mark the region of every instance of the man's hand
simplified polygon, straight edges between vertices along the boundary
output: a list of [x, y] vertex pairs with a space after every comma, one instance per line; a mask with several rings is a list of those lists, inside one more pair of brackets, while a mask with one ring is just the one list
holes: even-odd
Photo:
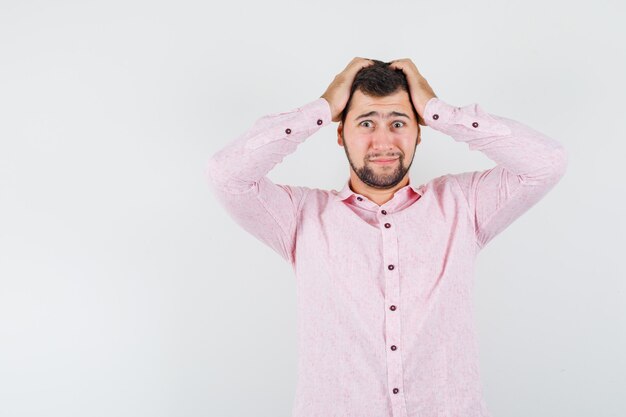
[[428, 101], [433, 97], [437, 97], [425, 78], [420, 74], [416, 66], [409, 58], [390, 61], [390, 68], [397, 68], [402, 70], [406, 77], [409, 85], [411, 100], [417, 112], [420, 117], [419, 124], [425, 126], [424, 119], [424, 109]]
[[374, 63], [374, 61], [364, 58], [354, 57], [342, 72], [336, 75], [333, 81], [322, 96], [319, 96], [327, 100], [331, 109], [332, 121], [337, 122], [341, 120], [341, 115], [346, 105], [350, 95], [350, 90], [356, 73], [361, 69]]

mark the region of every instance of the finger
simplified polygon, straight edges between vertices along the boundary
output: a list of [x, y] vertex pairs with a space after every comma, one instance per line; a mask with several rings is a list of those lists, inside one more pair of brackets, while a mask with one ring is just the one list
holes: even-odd
[[349, 72], [353, 74], [355, 74], [362, 69], [371, 65], [374, 64], [374, 61], [369, 59], [362, 58], [361, 60], [357, 61], [354, 62], [352, 67]]
[[354, 57], [348, 65], [348, 66], [361, 64], [365, 62], [374, 62], [371, 60], [366, 58], [360, 57]]
[[354, 57], [348, 64], [344, 69], [342, 72], [345, 73], [349, 74], [354, 72], [354, 68], [359, 66], [361, 61], [363, 58], [358, 57]]
[[364, 59], [360, 57], [353, 57], [349, 63], [348, 63], [344, 69], [344, 71], [348, 71], [348, 70], [359, 62], [359, 60]]

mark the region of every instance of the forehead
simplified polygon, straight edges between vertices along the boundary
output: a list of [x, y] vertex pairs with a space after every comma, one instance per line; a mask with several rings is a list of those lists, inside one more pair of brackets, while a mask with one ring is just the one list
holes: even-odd
[[412, 117], [412, 106], [408, 92], [403, 90], [399, 90], [389, 96], [381, 97], [375, 97], [369, 96], [357, 89], [353, 94], [349, 112], [354, 113], [358, 112], [360, 113], [377, 110], [381, 113], [385, 113], [393, 111], [400, 111]]

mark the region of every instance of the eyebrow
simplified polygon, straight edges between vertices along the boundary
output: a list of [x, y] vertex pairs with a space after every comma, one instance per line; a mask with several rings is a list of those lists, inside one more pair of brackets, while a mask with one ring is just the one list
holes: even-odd
[[[394, 116], [399, 117], [405, 117], [409, 120], [411, 118], [407, 115], [403, 113], [395, 111], [391, 111], [384, 117], [387, 118]], [[370, 112], [362, 114], [354, 119], [355, 121], [365, 117], [376, 116], [380, 117], [380, 114], [376, 111], [370, 111]]]

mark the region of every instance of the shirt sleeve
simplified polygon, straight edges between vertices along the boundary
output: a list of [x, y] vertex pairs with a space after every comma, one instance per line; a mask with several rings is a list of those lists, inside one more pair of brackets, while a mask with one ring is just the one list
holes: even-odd
[[295, 151], [298, 145], [318, 130], [332, 121], [330, 107], [325, 98], [321, 98], [288, 112], [269, 114], [260, 118], [245, 132], [214, 154], [209, 160], [207, 174], [211, 191], [233, 220], [245, 230], [267, 245], [283, 258], [293, 264], [297, 218], [301, 205], [310, 189], [298, 186], [275, 184], [267, 177], [267, 173], [287, 155]]
[[427, 102], [424, 112], [425, 124], [452, 137], [456, 141], [467, 143], [470, 150], [479, 150], [498, 165], [490, 169], [450, 175], [458, 184], [468, 204], [469, 213], [473, 223], [477, 243], [480, 249], [542, 198], [564, 175], [567, 165], [567, 152], [559, 142], [515, 120], [487, 113], [476, 103], [461, 107], [452, 106], [435, 96]]

